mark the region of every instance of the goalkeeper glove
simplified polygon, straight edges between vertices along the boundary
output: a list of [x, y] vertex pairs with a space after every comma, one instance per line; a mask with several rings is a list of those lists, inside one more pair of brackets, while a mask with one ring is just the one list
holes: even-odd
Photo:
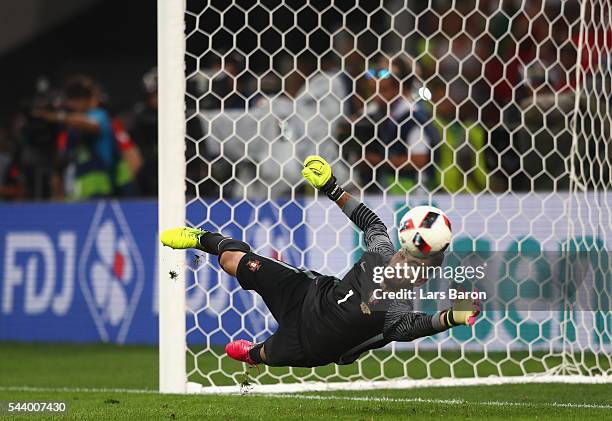
[[451, 327], [461, 325], [466, 325], [473, 326], [475, 323], [477, 318], [480, 313], [480, 300], [465, 299], [463, 300], [457, 300], [451, 308], [447, 310], [443, 316], [443, 318], [447, 326]]
[[307, 157], [304, 162], [304, 167], [302, 171], [302, 175], [311, 186], [326, 194], [331, 200], [336, 201], [341, 197], [344, 191], [337, 183], [330, 166], [322, 157], [315, 155]]

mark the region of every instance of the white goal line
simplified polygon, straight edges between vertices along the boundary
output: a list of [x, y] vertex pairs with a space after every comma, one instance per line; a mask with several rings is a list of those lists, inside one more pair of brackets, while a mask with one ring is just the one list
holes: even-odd
[[[575, 403], [563, 402], [526, 402], [504, 401], [481, 401], [458, 399], [403, 398], [363, 396], [308, 395], [281, 393], [276, 394], [252, 393], [245, 396], [251, 398], [261, 397], [268, 398], [279, 398], [332, 401], [334, 400], [391, 403], [424, 403], [444, 405], [470, 405], [502, 407], [506, 406], [523, 407], [544, 407], [598, 409], [611, 410], [612, 405], [606, 404]], [[47, 392], [57, 393], [62, 392], [105, 393], [146, 394], [158, 394], [158, 391], [149, 389], [98, 388], [80, 388], [60, 387], [56, 388], [46, 387], [12, 386], [0, 386], [0, 391], [17, 392]], [[578, 381], [578, 383], [596, 383], [594, 382]], [[532, 383], [556, 383], [554, 382], [528, 382]], [[502, 382], [501, 384], [511, 382]], [[236, 392], [236, 386], [233, 391]]]
[[353, 397], [349, 396], [312, 395], [285, 394], [277, 394], [273, 395], [255, 395], [278, 398], [290, 398], [310, 400], [334, 400], [355, 401], [401, 403], [425, 403], [443, 405], [473, 405], [502, 407], [506, 406], [523, 407], [544, 407], [567, 408], [612, 409], [612, 405], [604, 404], [573, 403], [555, 402], [526, 402], [504, 401], [476, 401], [460, 399], [444, 399], [418, 398], [398, 398], [363, 396]]
[[[537, 376], [528, 376], [500, 377], [495, 376], [480, 378], [470, 378], [407, 380], [368, 381], [360, 380], [349, 382], [308, 382], [289, 384], [275, 384], [269, 385], [251, 384], [248, 388], [248, 392], [260, 394], [278, 394], [331, 391], [353, 391], [391, 389], [412, 389], [430, 387], [477, 386], [537, 383], [592, 384], [612, 384], [612, 376], [553, 375], [545, 375]], [[187, 393], [198, 394], [230, 394], [239, 392], [242, 387], [238, 385], [230, 386], [203, 386], [198, 383], [189, 382], [187, 386]]]

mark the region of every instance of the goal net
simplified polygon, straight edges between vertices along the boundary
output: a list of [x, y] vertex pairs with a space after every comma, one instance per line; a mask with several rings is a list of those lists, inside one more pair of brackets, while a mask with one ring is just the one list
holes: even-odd
[[510, 381], [526, 378], [593, 381], [611, 378], [612, 284], [607, 253], [612, 239], [612, 152], [610, 126], [612, 119], [612, 19], [609, 1], [483, 0], [281, 1], [159, 1], [160, 133], [160, 229], [187, 224], [242, 239], [257, 252], [297, 267], [342, 277], [363, 252], [364, 242], [358, 230], [330, 201], [307, 188], [299, 173], [305, 156], [319, 154], [328, 159], [341, 185], [380, 215], [397, 245], [396, 225], [403, 213], [415, 205], [432, 204], [444, 210], [453, 224], [453, 251], [466, 252], [489, 267], [486, 279], [474, 286], [492, 297], [474, 328], [458, 328], [410, 343], [393, 343], [346, 366], [332, 365], [312, 369], [263, 367], [254, 371], [224, 355], [224, 344], [237, 339], [263, 341], [278, 327], [258, 295], [241, 289], [236, 280], [221, 271], [215, 257], [160, 249], [160, 390], [178, 392], [238, 391], [241, 384], [249, 383], [258, 391], [407, 386], [413, 382]]

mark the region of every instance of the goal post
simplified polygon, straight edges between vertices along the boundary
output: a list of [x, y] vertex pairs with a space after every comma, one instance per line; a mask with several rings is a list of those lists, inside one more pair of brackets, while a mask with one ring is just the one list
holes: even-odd
[[[185, 222], [185, 82], [184, 72], [185, 48], [184, 20], [185, 4], [184, 0], [157, 0], [158, 52], [158, 116], [159, 120], [158, 147], [159, 160], [158, 183], [158, 226], [162, 229], [166, 227], [183, 226]], [[161, 393], [185, 393], [187, 381], [186, 374], [185, 273], [182, 269], [185, 261], [185, 253], [168, 249], [158, 242], [158, 293], [157, 297], [159, 306], [159, 388]]]
[[[363, 252], [364, 240], [356, 228], [330, 201], [305, 186], [300, 173], [303, 158], [314, 153], [326, 157], [343, 186], [379, 214], [397, 245], [396, 224], [408, 209], [425, 203], [440, 207], [450, 218], [453, 229], [452, 251], [472, 251], [498, 259], [523, 259], [521, 264], [497, 263], [495, 275], [484, 288], [494, 294], [499, 284], [519, 286], [532, 281], [524, 269], [535, 261], [529, 253], [560, 253], [559, 261], [545, 270], [565, 288], [559, 308], [516, 309], [506, 300], [480, 317], [474, 328], [460, 328], [410, 343], [395, 343], [368, 353], [350, 366], [330, 365], [313, 369], [268, 367], [254, 371], [224, 355], [224, 344], [237, 339], [264, 341], [278, 326], [259, 296], [241, 289], [236, 280], [223, 272], [214, 256], [159, 248], [160, 391], [168, 393], [235, 392], [248, 383], [261, 393], [451, 385], [474, 385], [524, 382], [612, 382], [612, 279], [608, 256], [612, 241], [612, 143], [612, 11], [608, 0], [526, 1], [439, 0], [327, 1], [158, 0], [159, 138], [159, 230], [186, 224], [246, 240], [257, 253], [321, 273], [342, 277]], [[577, 286], [567, 282], [583, 275], [589, 263], [588, 281]], [[538, 299], [549, 293], [541, 285]]]

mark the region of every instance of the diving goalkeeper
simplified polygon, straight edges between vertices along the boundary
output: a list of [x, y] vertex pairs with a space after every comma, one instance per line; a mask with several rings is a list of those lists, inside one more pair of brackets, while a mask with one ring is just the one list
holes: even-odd
[[458, 325], [473, 325], [479, 313], [478, 302], [466, 301], [453, 308], [433, 314], [414, 312], [412, 300], [392, 300], [382, 304], [374, 298], [374, 288], [390, 291], [421, 285], [426, 279], [385, 278], [380, 285], [373, 281], [373, 271], [376, 266], [415, 265], [440, 265], [443, 258], [441, 254], [429, 259], [417, 258], [402, 250], [396, 251], [388, 235], [386, 227], [377, 215], [342, 189], [336, 182], [329, 164], [322, 157], [310, 156], [304, 162], [303, 175], [310, 185], [327, 195], [363, 231], [367, 248], [362, 257], [342, 279], [296, 268], [285, 263], [253, 253], [245, 242], [216, 233], [192, 228], [178, 228], [162, 231], [161, 240], [164, 245], [177, 249], [193, 248], [218, 256], [220, 265], [224, 271], [236, 277], [243, 290], [253, 290], [259, 294], [278, 323], [277, 331], [260, 344], [238, 339], [226, 345], [226, 352], [231, 358], [251, 365], [264, 364], [271, 366], [314, 367], [331, 363], [350, 364], [366, 351], [379, 348], [393, 341], [412, 341], [418, 338], [433, 335]]

